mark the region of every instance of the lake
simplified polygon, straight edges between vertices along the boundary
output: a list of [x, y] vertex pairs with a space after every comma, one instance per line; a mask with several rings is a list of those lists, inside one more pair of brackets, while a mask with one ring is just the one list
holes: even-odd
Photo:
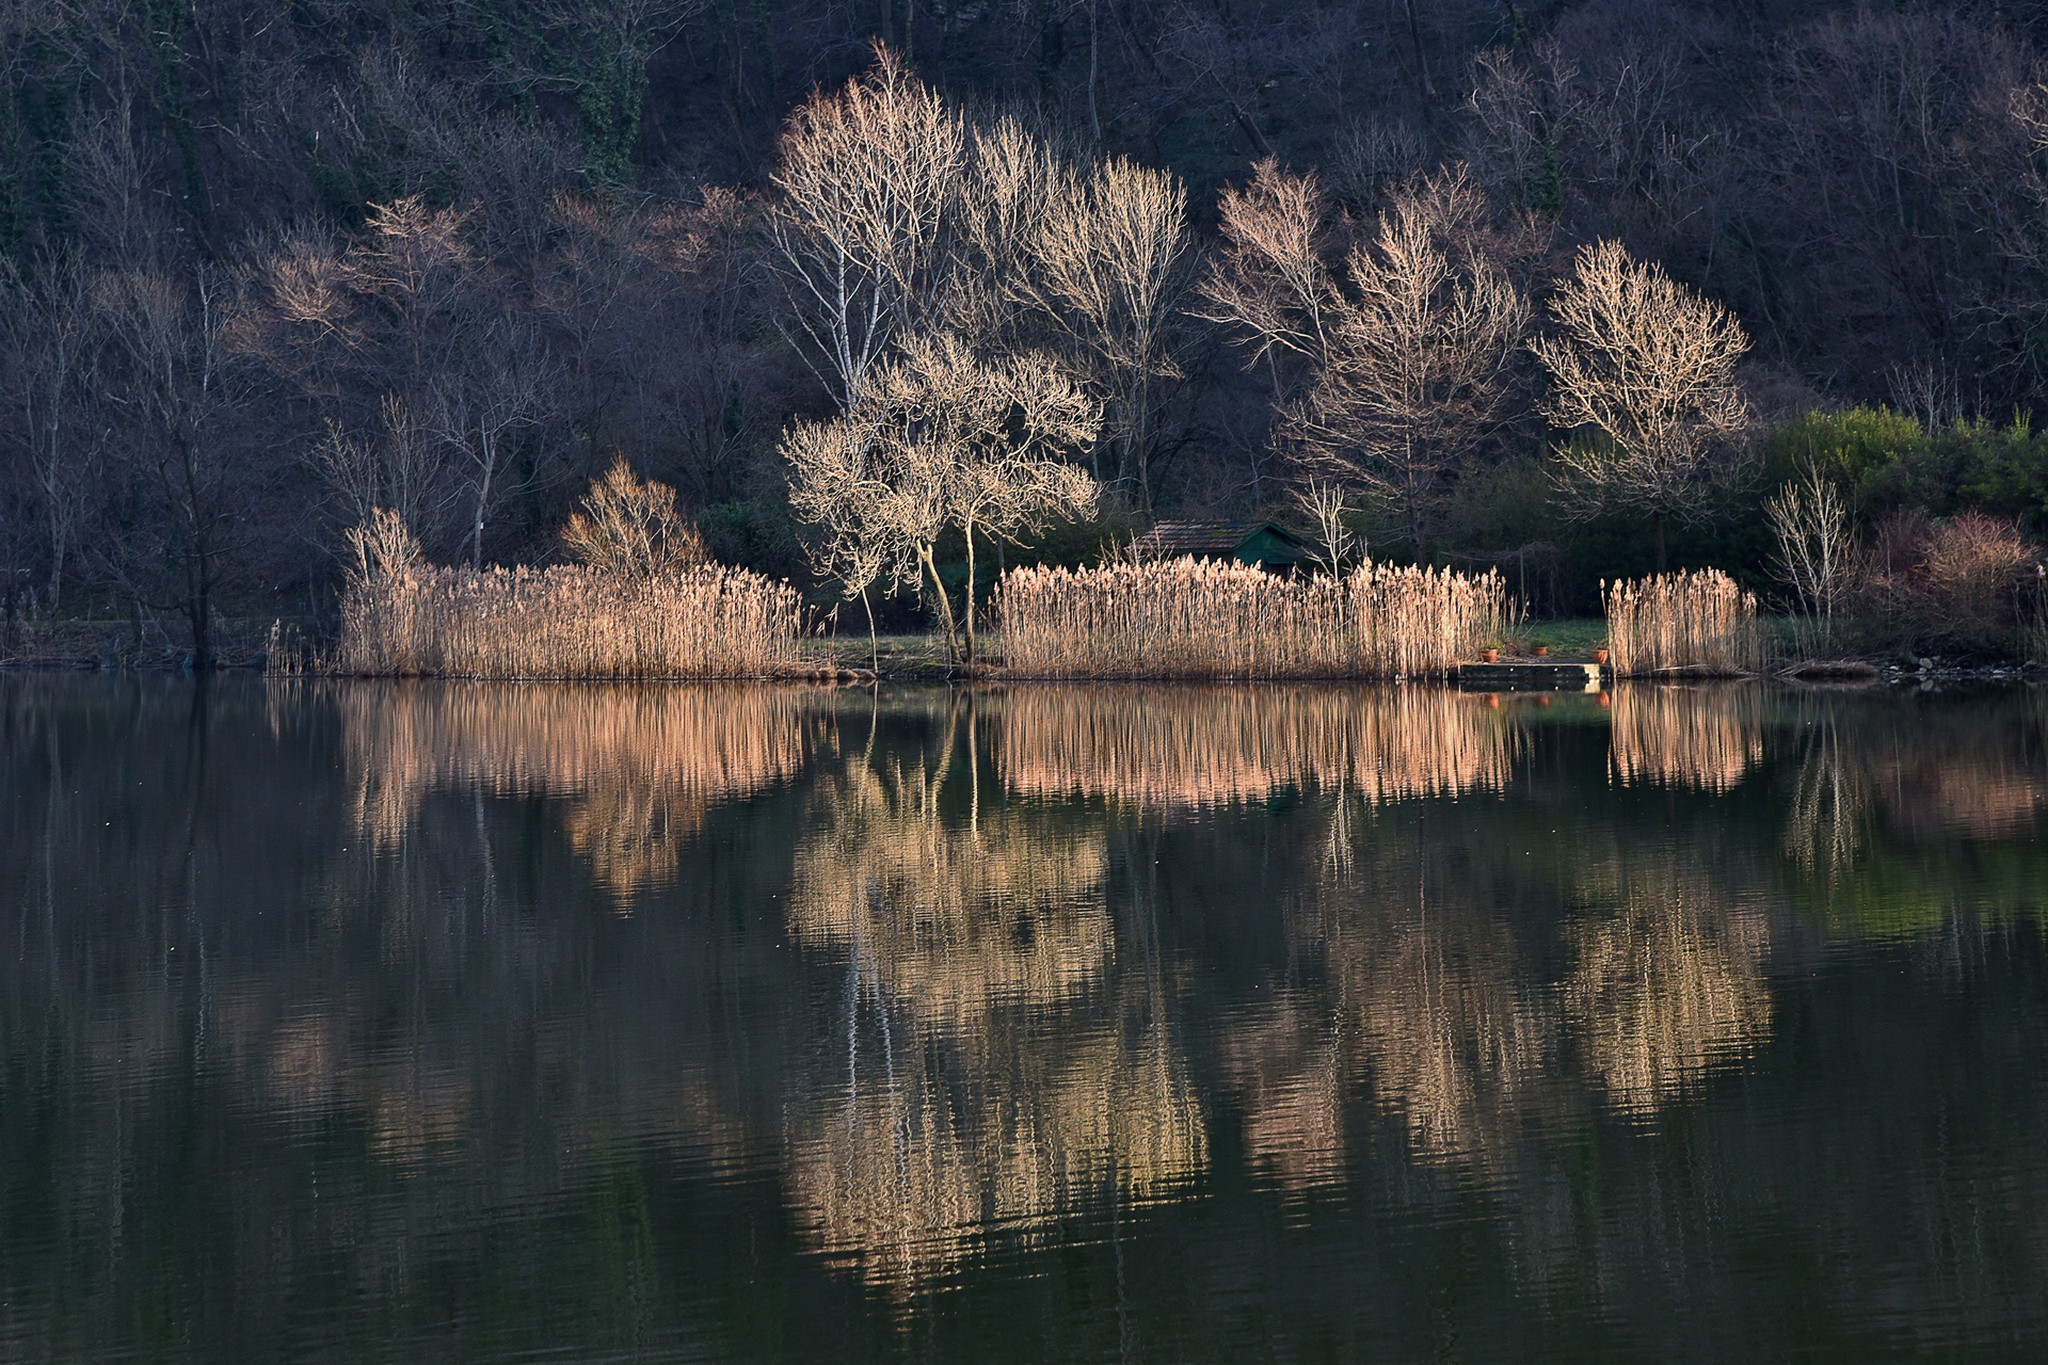
[[0, 1359], [1398, 1360], [2031, 1357], [2048, 1347], [2048, 694], [1629, 687], [1607, 696], [1491, 696], [1413, 687], [854, 689], [319, 683], [0, 676]]

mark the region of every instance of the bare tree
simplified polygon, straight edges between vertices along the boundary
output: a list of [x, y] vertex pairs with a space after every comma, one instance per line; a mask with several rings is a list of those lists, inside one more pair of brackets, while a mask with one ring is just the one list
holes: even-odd
[[1330, 210], [1315, 173], [1291, 174], [1270, 158], [1256, 165], [1252, 180], [1243, 187], [1224, 186], [1218, 201], [1222, 242], [1200, 284], [1202, 318], [1237, 329], [1250, 349], [1246, 367], [1268, 366], [1277, 402], [1285, 393], [1279, 367], [1284, 363], [1316, 365], [1328, 354], [1337, 289], [1326, 259], [1332, 240]]
[[[1100, 407], [1048, 357], [1031, 353], [979, 359], [956, 337], [913, 341], [901, 358], [880, 369], [853, 410], [832, 422], [799, 424], [784, 436], [783, 452], [791, 468], [791, 505], [802, 520], [827, 530], [834, 562], [854, 575], [878, 563], [904, 587], [929, 579], [951, 651], [959, 659], [963, 621], [966, 664], [975, 664], [977, 536], [1014, 540], [1057, 516], [1084, 516], [1095, 506], [1095, 482], [1063, 458], [1095, 435]], [[959, 530], [967, 543], [964, 610], [956, 614], [934, 555], [941, 535]]]
[[[465, 236], [466, 212], [432, 209], [417, 195], [372, 205], [364, 236], [345, 248], [316, 235], [293, 236], [263, 255], [255, 271], [261, 306], [237, 324], [235, 342], [293, 385], [325, 434], [305, 447], [309, 462], [341, 504], [340, 526], [360, 525], [373, 507], [397, 509], [416, 536], [429, 543], [458, 526], [474, 557], [481, 552], [476, 520], [478, 490], [488, 513], [497, 466], [495, 437], [523, 422], [544, 391], [529, 377], [513, 410], [486, 420], [482, 411], [499, 399], [463, 382], [493, 368], [506, 352], [492, 337], [507, 326], [485, 265]], [[515, 328], [526, 339], [513, 349], [535, 350], [529, 330]], [[471, 418], [495, 430], [487, 442]], [[484, 478], [461, 479], [473, 464]], [[538, 357], [526, 369], [546, 368]]]
[[1848, 510], [1839, 489], [1814, 464], [1808, 464], [1795, 479], [1785, 484], [1765, 505], [1766, 519], [1775, 540], [1774, 572], [1793, 590], [1798, 609], [1806, 623], [1810, 646], [1830, 650], [1835, 642], [1835, 611], [1851, 586], [1856, 570], [1856, 547]]
[[92, 420], [101, 330], [89, 297], [86, 274], [73, 259], [46, 259], [29, 279], [13, 278], [4, 263], [0, 263], [0, 393], [17, 415], [29, 482], [40, 510], [48, 564], [45, 592], [49, 612], [59, 610], [67, 566], [91, 501], [103, 444], [103, 428]]
[[818, 93], [791, 117], [782, 142], [770, 235], [792, 299], [800, 347], [844, 411], [857, 405], [869, 376], [914, 337], [952, 333], [978, 352], [1055, 348], [1103, 401], [1107, 414], [1102, 443], [1114, 451], [1115, 476], [1149, 509], [1160, 383], [1178, 379], [1175, 321], [1191, 272], [1184, 188], [1174, 176], [1111, 158], [1078, 172], [1013, 118], [972, 123], [914, 77], [897, 54], [878, 46], [874, 68], [836, 93]]
[[240, 367], [233, 364], [226, 342], [234, 299], [228, 279], [212, 268], [201, 268], [189, 279], [151, 271], [109, 273], [96, 282], [93, 295], [114, 351], [107, 378], [121, 418], [118, 443], [129, 493], [126, 524], [112, 527], [102, 551], [114, 571], [141, 599], [167, 569], [190, 627], [193, 667], [212, 668], [215, 595], [225, 570], [249, 527], [248, 501], [258, 485], [253, 471], [239, 460], [237, 422], [251, 396]]
[[520, 434], [541, 427], [553, 410], [560, 374], [532, 325], [514, 318], [500, 320], [465, 348], [461, 365], [446, 368], [436, 382], [436, 434], [449, 448], [460, 453], [458, 478], [466, 504], [471, 567], [480, 567], [487, 518], [506, 498], [543, 487], [560, 475], [560, 463], [544, 449], [515, 464], [512, 444]]
[[879, 660], [872, 592], [876, 585], [906, 569], [912, 582], [918, 581], [922, 570], [904, 528], [895, 523], [895, 492], [881, 467], [844, 419], [819, 423], [799, 423], [784, 433], [780, 450], [789, 472], [791, 508], [799, 519], [814, 528], [806, 546], [815, 571], [840, 582], [845, 599], [860, 598], [870, 628], [872, 661], [878, 672]]
[[1333, 309], [1330, 345], [1289, 426], [1315, 462], [1356, 487], [1399, 521], [1418, 560], [1426, 556], [1428, 532], [1468, 463], [1504, 420], [1513, 391], [1513, 363], [1527, 325], [1528, 303], [1504, 272], [1478, 252], [1458, 250], [1466, 222], [1484, 210], [1480, 193], [1459, 170], [1409, 187], [1382, 218], [1375, 238], [1348, 253], [1345, 272], [1348, 288]]
[[706, 563], [709, 557], [701, 539], [679, 511], [674, 488], [660, 482], [638, 480], [623, 457], [616, 459], [603, 478], [595, 480], [562, 530], [562, 541], [579, 562], [617, 578], [644, 579], [680, 573]]
[[1097, 378], [1097, 387], [1108, 396], [1105, 433], [1116, 449], [1118, 480], [1136, 488], [1139, 508], [1151, 511], [1155, 383], [1182, 377], [1173, 349], [1173, 324], [1191, 277], [1192, 249], [1186, 223], [1186, 195], [1177, 177], [1114, 157], [1097, 164], [1086, 177], [1055, 177], [1045, 213], [1028, 240], [1034, 269], [1014, 273], [1020, 297], [1048, 317]]
[[1727, 309], [1670, 279], [1660, 266], [1635, 261], [1620, 243], [1603, 242], [1580, 249], [1573, 270], [1549, 301], [1557, 333], [1530, 343], [1553, 380], [1546, 407], [1553, 424], [1566, 430], [1591, 429], [1596, 438], [1559, 447], [1560, 477], [1587, 514], [1604, 509], [1635, 510], [1651, 516], [1659, 571], [1666, 563], [1665, 526], [1667, 519], [1695, 520], [1707, 513], [1744, 472], [1747, 453], [1737, 439], [1749, 423], [1749, 405], [1736, 379], [1736, 366], [1750, 344], [1740, 324]]
[[783, 267], [802, 351], [843, 410], [856, 404], [874, 367], [886, 357], [892, 338], [926, 319], [937, 301], [935, 282], [949, 265], [946, 249], [967, 155], [966, 120], [912, 74], [898, 55], [878, 45], [874, 67], [836, 93], [817, 92], [789, 117], [773, 182], [778, 192], [768, 231]]
[[1285, 434], [1300, 445], [1313, 472], [1362, 492], [1400, 521], [1417, 556], [1424, 556], [1431, 522], [1472, 456], [1497, 429], [1509, 410], [1515, 356], [1529, 313], [1522, 293], [1484, 251], [1478, 224], [1489, 205], [1462, 169], [1412, 182], [1396, 194], [1374, 237], [1347, 252], [1341, 276], [1326, 262], [1333, 234], [1321, 188], [1312, 176], [1294, 176], [1266, 162], [1244, 190], [1226, 190], [1223, 203], [1224, 247], [1203, 284], [1208, 317], [1231, 326], [1250, 349], [1251, 363], [1269, 365]]
[[1363, 558], [1369, 551], [1345, 519], [1350, 510], [1346, 493], [1341, 485], [1325, 479], [1311, 478], [1295, 491], [1296, 506], [1317, 528], [1320, 552], [1317, 558], [1327, 573], [1340, 576], [1353, 558]]
[[321, 438], [312, 445], [307, 460], [337, 504], [334, 521], [344, 529], [367, 524], [380, 509], [399, 517], [408, 529], [440, 527], [450, 514], [455, 495], [448, 476], [445, 444], [427, 420], [400, 397], [388, 393], [379, 401], [374, 418], [362, 427], [350, 429], [330, 419]]

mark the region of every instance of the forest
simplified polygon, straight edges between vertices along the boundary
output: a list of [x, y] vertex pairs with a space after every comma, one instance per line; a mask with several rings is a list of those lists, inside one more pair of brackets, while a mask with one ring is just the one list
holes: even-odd
[[[570, 555], [562, 529], [608, 469], [675, 489], [692, 553], [797, 584], [812, 612], [858, 596], [888, 625], [974, 608], [1002, 565], [1091, 563], [1158, 517], [1273, 517], [1341, 555], [1501, 573], [1538, 616], [1595, 610], [1602, 579], [1707, 564], [1814, 620], [1880, 600], [1889, 616], [1864, 644], [1969, 652], [2011, 622], [2048, 533], [2048, 436], [2035, 430], [2048, 367], [2048, 13], [2012, 4], [1415, 0], [0, 0], [0, 590], [8, 620], [118, 622], [205, 667], [278, 617], [326, 630], [376, 514], [439, 565], [550, 564]], [[905, 521], [919, 479], [951, 509]]]

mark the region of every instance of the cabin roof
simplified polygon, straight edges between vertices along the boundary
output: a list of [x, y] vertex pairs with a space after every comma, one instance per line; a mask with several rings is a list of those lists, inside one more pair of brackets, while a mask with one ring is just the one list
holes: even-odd
[[1265, 554], [1257, 556], [1270, 562], [1299, 559], [1306, 546], [1300, 537], [1272, 521], [1176, 519], [1161, 521], [1134, 541], [1133, 548], [1141, 557], [1154, 558], [1236, 556], [1253, 541], [1264, 541]]

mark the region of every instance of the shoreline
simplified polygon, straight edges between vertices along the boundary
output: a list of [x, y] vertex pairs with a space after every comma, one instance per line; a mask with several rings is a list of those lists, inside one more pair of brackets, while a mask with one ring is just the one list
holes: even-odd
[[218, 662], [203, 675], [186, 664], [164, 660], [108, 664], [66, 656], [0, 658], [0, 675], [143, 676], [157, 677], [252, 676], [278, 680], [389, 681], [594, 685], [805, 684], [858, 687], [894, 684], [981, 686], [1169, 686], [1212, 687], [1389, 686], [1435, 685], [1478, 693], [1510, 690], [1568, 695], [1617, 685], [1687, 685], [1762, 682], [1790, 688], [1850, 689], [1971, 685], [2033, 687], [2048, 685], [2048, 666], [2033, 662], [1912, 668], [1863, 660], [1808, 661], [1751, 674], [1679, 669], [1631, 675], [1607, 674], [1585, 688], [1461, 679], [1458, 673], [1426, 677], [1337, 676], [1268, 678], [1194, 677], [1176, 674], [1050, 677], [1009, 674], [998, 665], [979, 665], [971, 672], [949, 666], [943, 659], [883, 657], [880, 669], [827, 659], [791, 672], [773, 675], [572, 677], [362, 674], [305, 669], [270, 671], [262, 658]]

